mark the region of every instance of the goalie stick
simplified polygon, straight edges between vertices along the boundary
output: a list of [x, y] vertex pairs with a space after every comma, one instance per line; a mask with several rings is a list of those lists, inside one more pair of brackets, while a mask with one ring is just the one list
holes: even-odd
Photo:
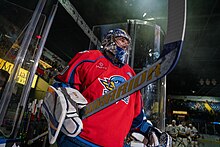
[[139, 90], [153, 82], [160, 79], [165, 76], [173, 70], [177, 63], [181, 52], [185, 33], [186, 17], [186, 0], [168, 0], [168, 18], [167, 33], [165, 37], [163, 49], [161, 55], [156, 63], [155, 63], [127, 81], [111, 91], [90, 103], [80, 111], [80, 115], [82, 119], [84, 119], [96, 113], [113, 104], [123, 98]]

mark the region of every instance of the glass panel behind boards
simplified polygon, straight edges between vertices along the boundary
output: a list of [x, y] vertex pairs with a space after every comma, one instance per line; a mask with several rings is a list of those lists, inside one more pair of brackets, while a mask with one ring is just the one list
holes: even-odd
[[[33, 14], [33, 11], [20, 6], [15, 4], [8, 1], [0, 1], [0, 61], [0, 101], [2, 98], [2, 94], [4, 91], [5, 86], [12, 71], [14, 64], [16, 58], [22, 41], [26, 30]], [[11, 96], [8, 108], [2, 124], [0, 128], [1, 133], [0, 134], [8, 137], [12, 134], [15, 125], [16, 119], [16, 115], [18, 115], [17, 109], [21, 98], [21, 94], [27, 79], [30, 68], [32, 66], [35, 55], [39, 41], [39, 38], [35, 36], [42, 34], [42, 28], [46, 18], [42, 15], [39, 21], [33, 37], [31, 43], [29, 47], [23, 63], [17, 77], [15, 86], [12, 91], [12, 96]], [[32, 84], [32, 88], [34, 88], [37, 79], [37, 75], [36, 75]]]

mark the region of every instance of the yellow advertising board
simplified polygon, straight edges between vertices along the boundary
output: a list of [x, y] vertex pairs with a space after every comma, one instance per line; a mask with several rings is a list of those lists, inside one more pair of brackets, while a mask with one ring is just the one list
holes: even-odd
[[[26, 70], [22, 68], [21, 67], [17, 78], [17, 80], [16, 78], [17, 83], [24, 85], [25, 85], [27, 77], [28, 77], [29, 71]], [[4, 60], [0, 58], [0, 69], [4, 70], [8, 72], [10, 75], [12, 72], [12, 70], [14, 66], [15, 65], [11, 63]], [[37, 79], [38, 76], [36, 75], [35, 74], [31, 87], [34, 88], [36, 83]]]
[[214, 112], [212, 108], [207, 101], [204, 103], [205, 108], [211, 113], [213, 113]]

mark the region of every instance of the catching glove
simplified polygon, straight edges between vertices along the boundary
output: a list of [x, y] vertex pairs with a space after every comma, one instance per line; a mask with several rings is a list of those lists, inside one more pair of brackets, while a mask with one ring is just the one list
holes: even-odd
[[148, 120], [144, 120], [142, 124], [137, 128], [139, 129], [133, 130], [131, 131], [129, 137], [128, 136], [129, 143], [131, 147], [134, 146], [140, 145], [145, 147], [150, 146], [155, 146], [162, 147], [160, 146], [167, 147], [172, 147], [172, 139], [167, 133], [163, 132], [161, 132], [158, 128], [154, 127], [153, 127], [152, 123]]
[[42, 112], [44, 115], [48, 123], [48, 128], [49, 140], [50, 144], [53, 144], [56, 140], [60, 130], [65, 134], [68, 136], [74, 137], [78, 135], [81, 131], [83, 127], [82, 121], [81, 120], [78, 115], [79, 109], [83, 108], [87, 104], [87, 100], [83, 97], [81, 93], [75, 89], [67, 87], [63, 87], [55, 88], [51, 85], [48, 89], [48, 91], [45, 96], [42, 108]]

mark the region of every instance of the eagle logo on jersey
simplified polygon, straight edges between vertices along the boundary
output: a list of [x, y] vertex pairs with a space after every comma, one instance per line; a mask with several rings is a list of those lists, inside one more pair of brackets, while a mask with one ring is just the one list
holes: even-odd
[[[121, 76], [116, 75], [118, 76], [111, 76], [110, 78], [106, 78], [102, 79], [99, 78], [100, 83], [104, 86], [103, 93], [103, 95], [117, 87], [121, 84], [125, 82], [127, 80], [123, 77]], [[121, 100], [127, 104], [129, 103], [129, 97], [129, 96], [122, 99]]]

